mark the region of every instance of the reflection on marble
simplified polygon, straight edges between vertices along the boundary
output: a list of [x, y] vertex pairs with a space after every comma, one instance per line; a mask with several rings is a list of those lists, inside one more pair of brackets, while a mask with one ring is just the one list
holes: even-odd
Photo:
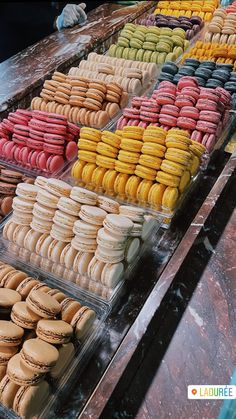
[[56, 68], [60, 71], [67, 72], [71, 66], [76, 66], [82, 58], [86, 57], [89, 52], [93, 50], [97, 52], [102, 53], [106, 51], [112, 43], [116, 41], [119, 32], [123, 26], [128, 21], [134, 21], [148, 13], [153, 9], [156, 3], [155, 1], [148, 1], [146, 2], [139, 2], [137, 5], [129, 7], [122, 7], [111, 3], [105, 4], [88, 13], [88, 21], [85, 25], [66, 29], [60, 32], [56, 32], [12, 57], [0, 64], [0, 80], [1, 84], [0, 95], [0, 115], [2, 119], [9, 110], [13, 110], [19, 107], [25, 108], [29, 106], [32, 98], [38, 95], [45, 79], [50, 77]]

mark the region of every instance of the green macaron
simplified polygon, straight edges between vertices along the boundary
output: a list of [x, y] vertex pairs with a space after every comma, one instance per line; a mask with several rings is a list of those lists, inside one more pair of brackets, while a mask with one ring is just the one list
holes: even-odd
[[172, 34], [172, 29], [171, 29], [167, 27], [162, 27], [160, 31], [160, 32], [161, 35], [170, 36], [171, 38]]
[[156, 46], [156, 51], [161, 53], [163, 52], [167, 54], [170, 52], [171, 52], [171, 48], [170, 45], [164, 42], [159, 42]]
[[149, 42], [158, 43], [159, 39], [159, 36], [152, 33], [147, 33], [145, 39], [146, 42]]
[[120, 34], [120, 36], [121, 36], [128, 39], [129, 40], [132, 38], [133, 34], [133, 32], [129, 30], [122, 30]]
[[147, 49], [144, 53], [143, 57], [143, 61], [148, 62], [150, 62], [151, 57], [152, 53], [152, 51], [148, 50]]
[[136, 25], [131, 23], [126, 23], [128, 24], [125, 24], [124, 28], [125, 30], [129, 30], [133, 32], [136, 30]]
[[114, 57], [116, 56], [116, 52], [117, 46], [118, 45], [112, 44], [110, 47], [108, 52], [110, 57]]
[[152, 26], [154, 27], [150, 27], [149, 26], [148, 31], [147, 33], [149, 34], [160, 35], [161, 31], [162, 30], [158, 27]]
[[183, 37], [182, 39], [180, 36], [176, 35], [175, 34], [172, 38], [173, 41], [175, 46], [183, 47], [184, 43]]
[[136, 59], [137, 49], [133, 48], [130, 48], [129, 51], [129, 59], [135, 61]]
[[128, 40], [128, 39], [121, 36], [118, 38], [117, 44], [118, 46], [125, 47], [129, 47], [129, 43], [132, 42]]
[[153, 52], [150, 59], [150, 62], [157, 64], [158, 60], [158, 52]]
[[131, 48], [135, 48], [138, 49], [143, 48], [143, 42], [138, 39], [132, 38], [130, 42], [130, 46]]
[[145, 34], [143, 32], [136, 30], [133, 34], [133, 38], [137, 39], [143, 42], [145, 41]]
[[143, 58], [145, 51], [144, 49], [139, 49], [137, 52], [136, 56], [136, 60], [139, 61], [143, 61]]
[[116, 53], [116, 57], [118, 58], [122, 58], [124, 47], [121, 46], [117, 46]]
[[160, 53], [158, 55], [158, 62], [157, 62], [159, 65], [163, 65], [166, 60], [166, 58], [167, 54], [164, 52]]
[[123, 52], [122, 57], [123, 58], [127, 60], [130, 58], [128, 58], [129, 56], [129, 48], [124, 48]]
[[143, 49], [154, 51], [156, 50], [156, 43], [150, 42], [144, 42], [143, 45]]

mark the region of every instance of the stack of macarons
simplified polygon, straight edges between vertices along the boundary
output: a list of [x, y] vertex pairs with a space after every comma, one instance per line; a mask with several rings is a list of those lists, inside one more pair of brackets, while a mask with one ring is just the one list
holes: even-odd
[[[68, 74], [72, 76], [80, 76], [103, 81], [107, 83], [116, 82], [120, 84], [125, 92], [132, 94], [138, 94], [147, 88], [151, 81], [155, 79], [157, 74], [157, 66], [155, 63], [151, 63], [129, 60], [122, 58], [110, 57], [107, 55], [103, 55], [92, 52], [88, 55], [87, 60], [81, 60], [79, 66], [80, 67], [73, 67], [70, 69]], [[122, 100], [126, 97], [125, 93]]]
[[30, 111], [19, 109], [15, 112], [11, 112], [0, 124], [0, 158], [11, 161], [19, 166], [32, 170], [42, 171], [50, 174], [62, 169], [65, 163], [72, 160], [76, 156], [77, 147], [76, 143], [79, 133], [79, 128], [75, 125], [67, 121], [66, 117], [62, 115], [41, 111]]
[[31, 109], [50, 112], [62, 115], [72, 123], [93, 126], [97, 128], [102, 128], [118, 113], [122, 107], [126, 105], [128, 101], [128, 97], [121, 86], [116, 82], [105, 83], [104, 81], [90, 79], [86, 77], [77, 76], [72, 74], [68, 75], [55, 71], [51, 80], [45, 80], [40, 96], [33, 98], [31, 105]]
[[197, 16], [187, 17], [185, 16], [175, 17], [162, 14], [151, 14], [141, 20], [140, 24], [148, 26], [167, 27], [173, 29], [177, 28], [181, 28], [186, 31], [186, 39], [191, 40], [204, 26], [204, 22], [201, 18]]
[[236, 92], [236, 72], [233, 72], [233, 64], [217, 64], [213, 61], [201, 61], [191, 58], [187, 58], [181, 67], [178, 68], [174, 63], [169, 62], [164, 65], [158, 78], [158, 81], [164, 81], [162, 80], [170, 81], [176, 84], [182, 77], [187, 76], [193, 76], [197, 79], [199, 86], [210, 88], [222, 87], [226, 90], [232, 95]]
[[[48, 179], [39, 176], [35, 182], [34, 190], [30, 191], [27, 184], [19, 184], [17, 191], [19, 195], [14, 200], [14, 209], [12, 217], [4, 228], [3, 236], [17, 245], [46, 259], [55, 263], [60, 264], [76, 273], [75, 283], [80, 284], [81, 278], [86, 276], [88, 280], [96, 281], [108, 288], [114, 288], [121, 279], [127, 265], [134, 261], [139, 252], [143, 238], [146, 239], [146, 234], [143, 228], [145, 211], [137, 207], [128, 208], [122, 207], [115, 201], [106, 197], [100, 196], [93, 192], [77, 186], [73, 187], [66, 183], [57, 179]], [[90, 263], [96, 265], [100, 276], [96, 275], [96, 279], [92, 272]], [[28, 192], [29, 199], [26, 199], [26, 192]], [[19, 212], [19, 204], [21, 211], [21, 218]]]
[[[176, 127], [187, 130], [191, 134], [191, 138], [204, 144], [210, 153], [213, 149], [215, 144], [221, 133], [223, 128], [229, 119], [229, 110], [231, 107], [231, 94], [221, 87], [213, 88], [200, 87], [196, 78], [188, 76], [183, 76], [176, 85], [169, 81], [162, 81], [158, 86], [157, 90], [154, 91], [151, 98], [143, 100], [133, 99], [131, 108], [126, 108], [123, 113], [123, 116], [118, 120], [117, 129], [121, 129], [126, 125], [146, 127], [151, 124], [156, 125], [168, 130], [172, 127]], [[149, 103], [149, 112], [146, 111]]]
[[17, 172], [13, 170], [10, 170], [3, 166], [0, 166], [0, 221], [2, 222], [3, 218], [12, 210], [12, 206], [13, 198], [15, 195], [16, 188], [18, 183], [24, 182], [34, 184], [34, 179], [23, 175], [22, 173]]
[[137, 25], [130, 23], [125, 25], [118, 38], [117, 44], [112, 44], [109, 49], [109, 55], [112, 57], [123, 58], [131, 60], [151, 62], [160, 65], [167, 61], [175, 61], [189, 46], [189, 42], [186, 38], [185, 30], [180, 28], [171, 29], [167, 27], [160, 28], [152, 26]]
[[51, 382], [60, 379], [74, 357], [78, 348], [77, 340], [84, 340], [87, 334], [92, 328], [97, 314], [87, 306], [83, 306], [75, 299], [71, 298], [60, 290], [51, 288], [44, 283], [31, 277], [27, 273], [17, 270], [12, 266], [0, 261], [0, 310], [1, 314], [0, 327], [1, 358], [0, 375], [0, 402], [5, 408], [12, 409], [21, 417], [29, 417], [38, 416], [47, 402], [51, 392]]
[[156, 10], [155, 9], [154, 14], [158, 14], [160, 13], [164, 15], [170, 15], [176, 17], [182, 16], [189, 17], [194, 16], [198, 16], [202, 19], [207, 22], [211, 21], [213, 14], [215, 10], [219, 5], [219, 0], [177, 0], [179, 1], [171, 0], [172, 1], [166, 0], [162, 0], [158, 2]]
[[215, 61], [216, 63], [233, 64], [235, 72], [236, 70], [236, 50], [235, 43], [231, 44], [229, 39], [227, 44], [222, 44], [211, 42], [212, 43], [207, 42], [197, 41], [195, 45], [186, 53], [183, 54], [182, 62], [184, 62], [186, 58], [190, 58], [197, 59], [201, 61]]
[[225, 43], [230, 43], [235, 44], [236, 40], [236, 13], [228, 13], [222, 8], [217, 8], [213, 14], [213, 17], [208, 27], [204, 37], [204, 42]]
[[[202, 155], [206, 149], [204, 145], [190, 139], [190, 135], [187, 130], [173, 128], [168, 131], [161, 127], [150, 125], [146, 128], [131, 125], [112, 133], [97, 133], [97, 137], [117, 140], [117, 148], [120, 141], [119, 152], [116, 158], [112, 157], [107, 153], [100, 158], [96, 159], [96, 163], [91, 163], [89, 156], [89, 150], [87, 156], [80, 154], [80, 159], [72, 166], [72, 175], [88, 188], [111, 196], [115, 196], [119, 199], [134, 203], [142, 206], [147, 205], [156, 210], [168, 209], [172, 211], [176, 205], [179, 198], [189, 183], [191, 176], [195, 176], [199, 169]], [[167, 164], [164, 160], [169, 160], [172, 162]], [[169, 200], [169, 194], [174, 197]], [[163, 195], [167, 187], [166, 195]]]

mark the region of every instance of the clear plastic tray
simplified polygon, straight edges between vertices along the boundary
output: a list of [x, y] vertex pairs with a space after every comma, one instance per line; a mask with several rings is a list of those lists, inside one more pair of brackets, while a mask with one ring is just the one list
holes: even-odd
[[[185, 190], [178, 202], [176, 208], [172, 211], [163, 207], [159, 209], [154, 208], [150, 206], [147, 202], [142, 202], [132, 199], [126, 198], [122, 199], [121, 197], [114, 195], [114, 191], [110, 194], [105, 192], [102, 188], [95, 192], [101, 195], [106, 196], [114, 199], [122, 205], [128, 205], [137, 206], [144, 209], [147, 214], [151, 215], [156, 218], [158, 222], [162, 224], [163, 228], [163, 220], [167, 217], [172, 219], [176, 211], [185, 199], [189, 191], [202, 169], [202, 166], [200, 166], [200, 169], [197, 175], [193, 176], [188, 186]], [[71, 167], [63, 174], [64, 175], [60, 178], [74, 186], [76, 185], [93, 190], [93, 185], [89, 184], [85, 185], [83, 181], [75, 178], [71, 176]], [[205, 166], [205, 159], [204, 164]]]
[[[86, 275], [82, 276], [72, 270], [67, 269], [65, 266], [51, 261], [25, 249], [3, 238], [2, 233], [4, 226], [10, 218], [9, 216], [8, 219], [0, 226], [0, 248], [11, 255], [19, 263], [26, 267], [28, 266], [36, 272], [49, 276], [52, 280], [57, 282], [62, 288], [67, 285], [73, 294], [78, 292], [84, 296], [84, 298], [93, 298], [99, 303], [107, 303], [111, 309], [114, 307], [123, 292], [123, 287], [126, 279], [131, 276], [133, 272], [136, 268], [140, 259], [151, 247], [155, 241], [156, 234], [160, 227], [160, 223], [156, 220], [156, 224], [150, 233], [150, 235], [146, 241], [141, 240], [141, 244], [138, 255], [135, 258], [130, 264], [126, 263], [123, 276], [116, 286], [117, 287], [111, 288], [105, 286], [100, 282], [93, 281]], [[0, 259], [1, 257], [1, 250], [0, 252]]]
[[11, 169], [19, 172], [24, 173], [25, 176], [27, 176], [35, 178], [40, 175], [46, 177], [59, 177], [71, 164], [75, 159], [70, 161], [66, 161], [59, 170], [56, 171], [51, 173], [51, 172], [46, 171], [37, 169], [32, 169], [25, 165], [26, 166], [22, 165], [21, 164], [11, 160], [4, 159], [4, 158], [0, 156], [0, 165], [1, 165], [9, 169]]
[[[81, 305], [87, 305], [96, 312], [96, 319], [92, 329], [83, 339], [81, 342], [77, 342], [73, 341], [75, 348], [75, 353], [68, 361], [66, 368], [62, 376], [53, 382], [49, 379], [51, 394], [45, 403], [44, 408], [40, 415], [36, 417], [43, 419], [47, 419], [50, 417], [57, 417], [56, 412], [62, 402], [63, 398], [67, 396], [70, 390], [78, 381], [79, 376], [102, 339], [104, 330], [104, 323], [109, 313], [109, 306], [95, 299], [91, 296], [85, 295], [79, 290], [72, 289], [69, 283], [62, 283], [50, 275], [42, 273], [37, 269], [25, 264], [14, 257], [14, 255], [2, 244], [0, 252], [0, 260], [9, 264], [16, 268], [25, 272], [30, 276], [34, 277], [44, 282], [50, 287], [58, 289], [72, 298], [77, 300], [83, 304]], [[12, 419], [18, 417], [14, 412], [0, 405], [0, 417]]]

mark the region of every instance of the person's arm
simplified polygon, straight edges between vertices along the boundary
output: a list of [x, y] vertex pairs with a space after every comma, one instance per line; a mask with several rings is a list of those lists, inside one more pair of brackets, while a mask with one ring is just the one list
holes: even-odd
[[85, 2], [80, 4], [79, 5], [75, 4], [67, 4], [63, 9], [61, 13], [56, 19], [55, 23], [55, 27], [59, 30], [61, 30], [64, 28], [72, 27], [77, 24], [80, 24], [87, 20], [87, 16], [84, 10], [86, 6]]

